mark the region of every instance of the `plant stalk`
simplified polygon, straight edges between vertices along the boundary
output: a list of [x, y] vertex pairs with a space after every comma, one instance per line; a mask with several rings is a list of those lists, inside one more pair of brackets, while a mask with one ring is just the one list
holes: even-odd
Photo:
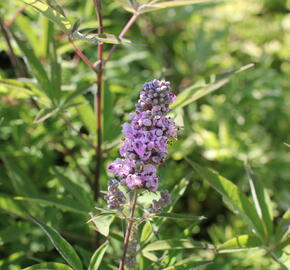
[[[94, 191], [94, 198], [97, 202], [99, 195], [99, 190], [100, 174], [102, 158], [102, 94], [103, 72], [103, 53], [104, 49], [103, 47], [103, 43], [99, 42], [98, 45], [98, 60], [100, 63], [97, 68], [97, 91], [95, 99], [96, 108], [95, 109], [97, 125], [97, 137], [96, 154], [96, 158], [95, 177], [93, 185]], [[103, 21], [101, 11], [101, 0], [93, 0], [95, 6], [98, 23], [98, 34], [103, 34]]]
[[[121, 38], [123, 38], [128, 31], [134, 23], [139, 16], [140, 14], [136, 11], [132, 16], [125, 26], [122, 30], [118, 37]], [[113, 53], [116, 49], [118, 45], [116, 43], [111, 49], [108, 54], [105, 60], [104, 59], [103, 67], [109, 61]]]
[[124, 241], [124, 249], [122, 257], [119, 264], [119, 270], [124, 270], [125, 265], [125, 261], [129, 243], [130, 237], [134, 223], [135, 222], [131, 219], [134, 217], [138, 194], [136, 190], [133, 200], [131, 202], [130, 219], [129, 221], [128, 219], [129, 224], [126, 231]]

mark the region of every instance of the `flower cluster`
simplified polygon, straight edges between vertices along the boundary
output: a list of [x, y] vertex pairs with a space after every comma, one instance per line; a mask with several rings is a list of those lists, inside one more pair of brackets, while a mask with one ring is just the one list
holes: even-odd
[[126, 201], [125, 195], [119, 189], [119, 183], [116, 179], [109, 181], [108, 186], [108, 191], [105, 197], [104, 195], [104, 197], [107, 201], [108, 207], [111, 209], [117, 209], [121, 210], [123, 209], [123, 205]]
[[167, 190], [163, 190], [160, 192], [160, 196], [161, 196], [159, 200], [153, 200], [152, 203], [151, 208], [149, 212], [151, 213], [160, 214], [162, 212], [162, 208], [166, 207], [167, 206], [171, 203], [170, 197], [171, 197], [168, 191]]
[[170, 92], [170, 82], [155, 80], [144, 84], [143, 89], [140, 93], [140, 97], [136, 105], [136, 114], [129, 114], [130, 122], [123, 125], [123, 133], [125, 137], [123, 144], [120, 149], [121, 158], [116, 159], [113, 163], [109, 165], [108, 170], [120, 179], [121, 184], [125, 186], [130, 190], [141, 188], [147, 189], [151, 191], [156, 191], [158, 186], [158, 178], [156, 174], [156, 167], [164, 163], [165, 158], [168, 154], [167, 145], [170, 138], [176, 138], [176, 131], [173, 119], [165, 116], [169, 111], [169, 105], [175, 100], [175, 95]]

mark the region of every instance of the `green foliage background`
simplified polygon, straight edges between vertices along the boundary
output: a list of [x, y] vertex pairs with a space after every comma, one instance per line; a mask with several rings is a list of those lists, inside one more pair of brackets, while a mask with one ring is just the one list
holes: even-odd
[[[230, 82], [217, 91], [187, 106], [173, 111], [180, 128], [178, 141], [172, 143], [167, 165], [159, 170], [161, 179], [160, 186], [169, 190], [185, 176], [191, 180], [188, 188], [175, 208], [175, 212], [208, 217], [188, 234], [196, 240], [202, 240], [218, 245], [238, 235], [247, 233], [246, 225], [241, 218], [228, 210], [220, 195], [198, 176], [186, 162], [183, 157], [212, 168], [235, 183], [247, 195], [250, 191], [244, 164], [245, 159], [249, 159], [256, 175], [265, 185], [273, 201], [274, 217], [278, 220], [290, 205], [289, 185], [290, 165], [290, 151], [284, 143], [289, 143], [290, 79], [290, 0], [237, 0], [166, 9], [142, 15], [125, 38], [142, 45], [119, 46], [106, 68], [104, 83], [104, 161], [102, 165], [101, 189], [106, 190], [107, 181], [111, 178], [106, 171], [107, 165], [118, 156], [117, 146], [121, 139], [121, 124], [128, 119], [128, 113], [132, 111], [142, 84], [154, 78], [165, 78], [171, 82], [176, 95], [191, 85], [214, 81], [221, 74], [254, 62], [254, 67], [231, 77]], [[46, 223], [52, 225], [76, 248], [86, 268], [94, 248], [94, 232], [88, 223], [88, 212], [93, 211], [95, 205], [90, 185], [94, 177], [94, 150], [91, 146], [94, 141], [95, 126], [93, 93], [95, 89], [95, 75], [78, 59], [64, 34], [44, 17], [28, 6], [16, 19], [10, 30], [13, 49], [23, 67], [27, 60], [21, 51], [21, 44], [39, 60], [31, 69], [25, 68], [25, 76], [19, 76], [19, 70], [14, 69], [8, 56], [9, 50], [2, 33], [0, 37], [0, 240], [0, 268], [12, 270], [20, 269], [39, 262], [57, 261], [64, 262], [42, 231], [23, 214], [23, 208]], [[279, 269], [279, 265], [266, 256], [263, 250], [252, 250], [247, 252], [215, 255], [215, 263], [203, 269]], [[68, 19], [73, 23], [81, 16], [81, 28], [97, 27], [93, 1], [58, 1], [64, 6]], [[108, 33], [118, 35], [130, 16], [121, 6], [121, 1], [103, 1], [104, 30]], [[3, 0], [0, 4], [0, 16], [2, 21], [9, 22], [23, 2]], [[189, 225], [185, 222], [169, 222], [168, 226], [160, 234], [161, 238], [178, 236], [180, 232]], [[97, 47], [82, 40], [75, 42], [93, 62], [97, 60]], [[190, 254], [199, 258], [214, 259], [213, 252], [192, 250]], [[48, 113], [52, 115], [45, 121], [36, 122]], [[36, 87], [35, 78], [40, 78], [40, 87]], [[112, 249], [120, 249], [120, 245], [116, 242]], [[113, 46], [105, 43], [106, 52]], [[43, 74], [48, 74], [50, 83], [45, 80]], [[8, 79], [24, 78], [17, 82]], [[97, 205], [105, 206], [101, 199]], [[118, 231], [118, 222], [113, 229]]]

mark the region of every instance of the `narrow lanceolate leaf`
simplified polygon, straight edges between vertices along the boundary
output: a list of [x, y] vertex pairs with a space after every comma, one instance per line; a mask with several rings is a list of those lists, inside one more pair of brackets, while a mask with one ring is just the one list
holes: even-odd
[[195, 84], [186, 89], [179, 94], [176, 99], [170, 107], [172, 109], [182, 108], [182, 107], [186, 106], [207, 95], [219, 89], [223, 86], [229, 82], [229, 77], [234, 74], [236, 74], [243, 71], [248, 69], [254, 66], [253, 64], [250, 64], [243, 66], [238, 69], [225, 73], [216, 77], [220, 77], [220, 79], [216, 80], [211, 83], [207, 84]]
[[226, 79], [222, 79], [210, 84], [209, 84], [202, 86], [198, 86], [194, 85], [181, 92], [177, 97], [173, 104], [171, 105], [171, 109], [181, 108], [188, 105], [201, 98], [219, 89], [226, 84], [230, 80]]
[[142, 251], [147, 252], [163, 250], [167, 250], [186, 249], [205, 249], [209, 247], [207, 244], [191, 240], [187, 239], [172, 239], [170, 240], [159, 240], [149, 244], [148, 245], [144, 247]]
[[246, 249], [250, 248], [259, 247], [263, 244], [261, 240], [255, 236], [249, 235], [241, 235], [229, 240], [222, 244], [218, 246], [218, 250], [220, 251], [230, 249]]
[[33, 50], [28, 46], [26, 41], [24, 41], [19, 38], [14, 34], [13, 35], [13, 36], [17, 44], [25, 57], [28, 66], [37, 80], [41, 88], [47, 96], [51, 99], [53, 98], [52, 93], [50, 81], [45, 69], [39, 60], [36, 56]]
[[92, 217], [90, 221], [92, 221], [93, 222], [95, 226], [97, 231], [101, 233], [103, 235], [107, 237], [109, 234], [109, 232], [110, 226], [113, 221], [115, 216], [114, 215], [106, 214], [102, 214]]
[[95, 252], [92, 257], [89, 266], [89, 270], [98, 270], [101, 263], [104, 255], [108, 247], [108, 243], [107, 241], [99, 247]]
[[48, 263], [44, 263], [33, 265], [23, 269], [24, 270], [73, 270], [72, 268], [67, 265], [59, 263], [50, 262]]
[[57, 198], [50, 196], [51, 197], [45, 196], [44, 196], [40, 198], [32, 197], [15, 197], [16, 200], [21, 200], [33, 202], [40, 205], [45, 206], [53, 206], [58, 208], [64, 211], [68, 211], [88, 216], [88, 213], [86, 209], [81, 207], [78, 203], [73, 200], [66, 198]]
[[180, 199], [186, 190], [189, 183], [189, 180], [186, 178], [184, 178], [181, 180], [176, 184], [171, 192], [171, 202], [169, 206], [170, 206], [167, 212], [171, 212], [173, 209], [178, 200]]
[[[139, 14], [140, 13], [143, 13], [150, 12], [166, 8], [183, 6], [197, 4], [211, 2], [218, 2], [214, 0], [174, 0], [172, 1], [167, 1], [141, 5], [138, 9]], [[132, 12], [132, 10], [128, 9], [127, 10]]]
[[170, 213], [162, 213], [160, 214], [154, 215], [154, 217], [164, 218], [171, 219], [180, 220], [195, 221], [204, 220], [207, 218], [203, 216], [191, 216], [182, 214]]
[[257, 212], [262, 220], [264, 222], [267, 229], [268, 237], [272, 234], [273, 230], [273, 217], [271, 209], [270, 200], [269, 196], [261, 180], [256, 177], [255, 176], [249, 164], [245, 164], [246, 169], [253, 199]]
[[48, 237], [56, 249], [69, 265], [71, 265], [74, 270], [81, 270], [83, 269], [81, 261], [73, 247], [53, 228], [49, 226], [44, 224], [37, 219], [31, 216], [29, 216], [32, 221], [39, 226]]
[[195, 259], [197, 258], [190, 258], [188, 259], [181, 260], [176, 264], [165, 268], [162, 270], [186, 270], [197, 269], [201, 267], [206, 265], [214, 263], [212, 261], [193, 261], [193, 259], [197, 260]]
[[135, 44], [131, 41], [127, 39], [117, 37], [117, 36], [110, 34], [83, 34], [79, 32], [75, 31], [77, 32], [73, 32], [72, 35], [73, 39], [78, 40], [84, 40], [90, 42], [94, 44], [103, 43], [115, 44], [122, 45], [131, 45]]
[[59, 5], [55, 5], [56, 1], [47, 1], [51, 4], [49, 6], [45, 1], [35, 0], [20, 0], [23, 2], [31, 6], [39, 12], [45, 16], [59, 27], [63, 32], [68, 33], [71, 31], [72, 26], [71, 24], [65, 16]]
[[276, 231], [276, 236], [277, 240], [280, 240], [284, 238], [285, 237], [289, 237], [290, 223], [290, 209], [288, 209], [283, 216], [278, 225]]
[[245, 195], [241, 192], [237, 186], [227, 179], [213, 171], [202, 167], [193, 162], [187, 160], [190, 164], [201, 177], [205, 180], [223, 196], [233, 208], [235, 210], [242, 216], [248, 225], [261, 239], [265, 239], [265, 233], [264, 229], [263, 224], [253, 205]]

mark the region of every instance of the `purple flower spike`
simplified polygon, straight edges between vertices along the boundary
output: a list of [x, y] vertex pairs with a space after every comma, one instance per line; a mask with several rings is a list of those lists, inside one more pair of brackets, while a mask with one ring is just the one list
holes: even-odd
[[123, 125], [123, 132], [125, 139], [120, 149], [120, 154], [123, 158], [117, 158], [113, 163], [109, 165], [108, 170], [120, 179], [120, 183], [126, 186], [129, 190], [133, 190], [142, 188], [152, 191], [156, 191], [158, 186], [158, 178], [156, 174], [157, 167], [165, 162], [165, 158], [168, 154], [167, 145], [170, 138], [176, 139], [177, 136], [174, 121], [165, 115], [170, 111], [169, 106], [175, 99], [175, 95], [170, 92], [170, 82], [155, 80], [144, 83], [143, 89], [140, 93], [140, 97], [136, 106], [136, 113], [129, 115], [130, 122]]

